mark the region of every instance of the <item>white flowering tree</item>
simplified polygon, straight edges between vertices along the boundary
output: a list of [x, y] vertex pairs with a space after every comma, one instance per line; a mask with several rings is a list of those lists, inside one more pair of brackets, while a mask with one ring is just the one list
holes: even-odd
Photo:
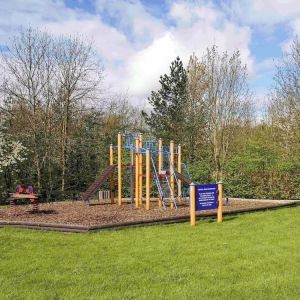
[[15, 141], [11, 135], [5, 133], [4, 131], [4, 127], [3, 122], [0, 122], [0, 173], [2, 173], [6, 167], [12, 167], [17, 164], [17, 163], [25, 160], [26, 150], [26, 149], [19, 141]]

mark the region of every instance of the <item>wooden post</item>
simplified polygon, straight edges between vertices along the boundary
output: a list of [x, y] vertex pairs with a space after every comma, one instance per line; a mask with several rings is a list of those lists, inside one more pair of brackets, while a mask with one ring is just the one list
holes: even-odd
[[223, 197], [223, 186], [221, 182], [219, 182], [218, 185], [218, 202], [219, 202], [218, 206], [217, 217], [218, 223], [222, 223], [222, 213]]
[[119, 131], [118, 136], [118, 205], [121, 206], [122, 204], [122, 135]]
[[170, 207], [173, 208], [174, 208], [174, 205], [173, 200], [175, 199], [175, 195], [174, 193], [175, 189], [174, 172], [174, 141], [170, 141], [170, 174], [170, 178], [171, 196], [171, 203]]
[[[114, 172], [111, 177], [110, 184], [110, 194], [111, 202], [113, 205], [114, 201], [114, 196], [115, 198], [114, 193]], [[112, 166], [114, 164], [113, 157], [113, 146], [111, 143], [110, 148], [110, 165]]]
[[150, 149], [147, 149], [146, 152], [146, 210], [149, 210], [150, 208]]
[[130, 155], [131, 171], [131, 177], [132, 175], [131, 182], [131, 198], [132, 204], [135, 198], [134, 192], [135, 188], [135, 180], [134, 182], [135, 174], [134, 172], [135, 168], [134, 170], [135, 160], [135, 155], [134, 150], [132, 147], [130, 150]]
[[[177, 169], [179, 173], [182, 173], [182, 157], [181, 146], [179, 143], [178, 148], [178, 158]], [[182, 183], [180, 179], [178, 179], [178, 199], [180, 204], [182, 204]]]
[[[163, 156], [162, 149], [162, 140], [160, 137], [158, 144], [158, 175], [161, 175], [162, 165], [162, 160]], [[162, 200], [159, 194], [159, 198], [158, 203], [160, 209], [162, 206]]]
[[135, 141], [136, 152], [135, 157], [135, 207], [138, 208], [139, 206], [139, 141], [138, 137]]
[[[143, 190], [143, 155], [141, 152], [139, 155], [139, 203], [142, 204]], [[143, 148], [142, 147], [142, 142], [143, 136], [141, 133], [139, 136], [139, 149]]]
[[196, 222], [196, 200], [195, 185], [196, 184], [192, 183], [190, 185], [190, 222], [192, 226], [195, 226]]

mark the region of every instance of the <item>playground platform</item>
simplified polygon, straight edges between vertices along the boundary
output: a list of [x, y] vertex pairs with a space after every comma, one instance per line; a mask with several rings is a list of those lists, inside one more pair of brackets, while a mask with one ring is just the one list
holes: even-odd
[[[129, 203], [124, 203], [121, 207], [116, 204], [104, 203], [99, 203], [92, 204], [88, 207], [81, 202], [57, 202], [46, 204], [40, 204], [39, 211], [32, 214], [32, 209], [30, 205], [24, 205], [20, 206], [16, 215], [10, 215], [9, 207], [4, 207], [0, 208], [0, 227], [15, 227], [72, 232], [87, 232], [108, 229], [117, 229], [140, 226], [185, 222], [189, 222], [189, 207], [183, 205], [177, 209], [162, 209], [157, 207], [157, 203], [152, 201], [150, 210], [146, 210], [144, 206], [137, 209], [131, 208]], [[230, 199], [229, 206], [223, 205], [225, 221], [227, 216], [233, 216], [242, 213], [246, 213], [300, 205], [300, 201], [286, 200], [277, 201], [271, 200], [262, 200]], [[206, 218], [216, 218], [216, 210], [205, 211], [197, 212], [197, 219]]]

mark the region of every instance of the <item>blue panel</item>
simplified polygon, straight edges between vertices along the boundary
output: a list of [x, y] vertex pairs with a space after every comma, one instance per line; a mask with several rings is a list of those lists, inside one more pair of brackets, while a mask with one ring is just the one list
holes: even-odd
[[218, 184], [200, 184], [202, 185], [197, 185], [195, 186], [196, 192], [196, 211], [214, 209], [218, 208]]

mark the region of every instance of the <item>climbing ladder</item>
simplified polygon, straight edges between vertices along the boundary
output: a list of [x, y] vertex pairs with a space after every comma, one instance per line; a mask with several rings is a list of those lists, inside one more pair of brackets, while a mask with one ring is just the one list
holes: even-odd
[[174, 191], [172, 196], [171, 190], [171, 187], [168, 173], [165, 171], [160, 172], [163, 174], [158, 174], [153, 156], [151, 154], [151, 160], [153, 168], [153, 174], [154, 180], [156, 184], [163, 207], [166, 208], [166, 202], [168, 199], [171, 204], [172, 202], [177, 209], [176, 197]]

